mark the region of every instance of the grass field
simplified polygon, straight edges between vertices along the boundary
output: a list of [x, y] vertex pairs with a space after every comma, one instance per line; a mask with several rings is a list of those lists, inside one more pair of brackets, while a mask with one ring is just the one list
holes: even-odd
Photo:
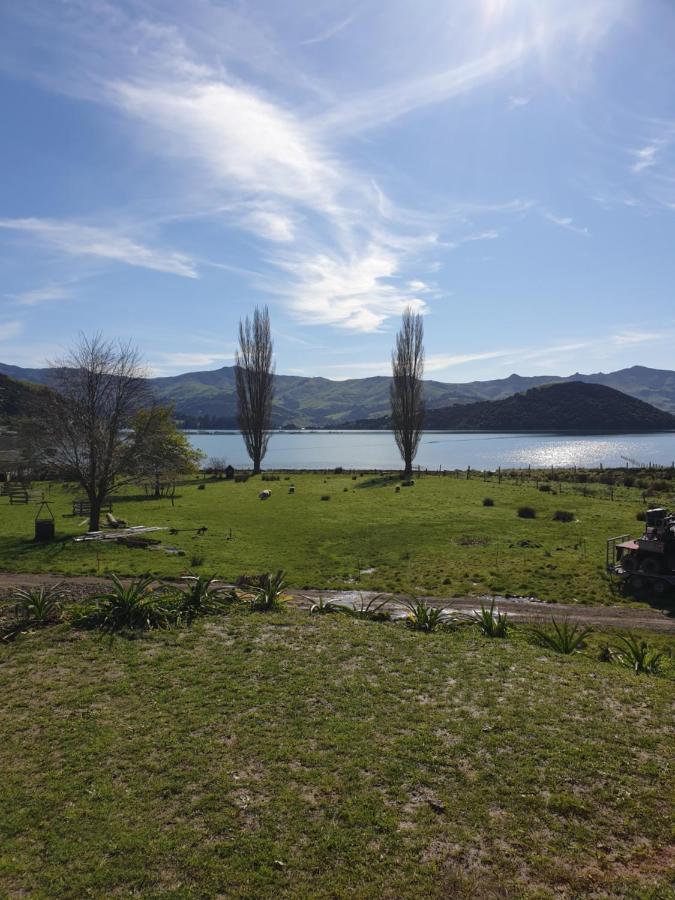
[[489, 640], [470, 630], [421, 636], [403, 627], [289, 610], [268, 614], [236, 613], [200, 622], [194, 628], [108, 642], [61, 625], [0, 645], [0, 807], [0, 896], [63, 897], [405, 897], [673, 897], [673, 677], [642, 676], [596, 659], [597, 640], [586, 656], [562, 657], [532, 645], [518, 628], [505, 640]]
[[[617, 602], [623, 598], [612, 593], [604, 569], [605, 537], [642, 530], [635, 513], [645, 508], [640, 489], [615, 487], [612, 501], [605, 485], [592, 485], [592, 496], [582, 496], [580, 486], [563, 485], [563, 494], [540, 492], [534, 484], [425, 476], [396, 493], [395, 483], [369, 476], [298, 474], [269, 484], [253, 477], [247, 483], [207, 482], [201, 491], [196, 481], [179, 487], [173, 508], [169, 499], [156, 500], [129, 493], [113, 497], [115, 514], [131, 523], [179, 528], [179, 534], [159, 533], [165, 545], [183, 550], [185, 555], [169, 555], [163, 550], [140, 550], [109, 545], [73, 543], [69, 538], [86, 530], [80, 519], [67, 517], [75, 494], [55, 485], [47, 494], [53, 504], [59, 541], [43, 547], [32, 542], [35, 506], [10, 506], [8, 498], [0, 498], [0, 569], [17, 572], [100, 573], [177, 575], [191, 570], [228, 578], [284, 568], [293, 587], [348, 587], [430, 593], [445, 596], [508, 592], [552, 601]], [[516, 509], [524, 504], [535, 508], [538, 516], [532, 520], [517, 518]], [[557, 509], [573, 511], [575, 522], [552, 521]], [[257, 495], [264, 486], [273, 489], [271, 499], [261, 502]], [[494, 500], [494, 507], [482, 506], [487, 495]], [[287, 492], [291, 482], [297, 487], [294, 495]], [[195, 534], [202, 525], [208, 529], [203, 535]]]

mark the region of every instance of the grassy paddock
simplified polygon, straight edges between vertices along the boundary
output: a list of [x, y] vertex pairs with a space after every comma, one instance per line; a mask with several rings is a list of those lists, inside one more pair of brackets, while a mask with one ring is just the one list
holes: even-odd
[[577, 897], [581, 895], [666, 898], [673, 869], [672, 679], [636, 675], [592, 656], [561, 657], [528, 643], [519, 628], [505, 640], [482, 639], [474, 630], [420, 636], [399, 625], [371, 623], [338, 616], [313, 617], [291, 609], [267, 615], [240, 612], [201, 622], [190, 630], [160, 632], [112, 643], [61, 625], [0, 646], [0, 803], [0, 896], [138, 896], [317, 897]]
[[[635, 514], [646, 507], [641, 488], [614, 487], [612, 501], [606, 485], [576, 485], [552, 483], [550, 492], [538, 490], [534, 480], [522, 482], [428, 476], [417, 478], [414, 486], [395, 489], [397, 482], [371, 475], [331, 474], [295, 474], [276, 482], [263, 482], [257, 477], [239, 485], [231, 482], [192, 482], [179, 487], [173, 508], [170, 501], [149, 499], [129, 491], [113, 498], [115, 514], [133, 524], [160, 525], [179, 529], [179, 534], [159, 533], [165, 545], [184, 550], [185, 556], [99, 544], [74, 544], [69, 538], [84, 531], [80, 518], [65, 518], [74, 495], [57, 485], [47, 492], [56, 513], [58, 541], [45, 547], [32, 543], [34, 506], [10, 506], [7, 498], [0, 498], [0, 567], [8, 572], [101, 573], [178, 575], [190, 570], [229, 578], [284, 567], [293, 586], [336, 588], [347, 587], [432, 593], [443, 597], [505, 592], [537, 596], [548, 601], [617, 602], [622, 598], [612, 593], [604, 571], [605, 537], [641, 530]], [[534, 519], [518, 518], [517, 509], [528, 506], [537, 511]], [[553, 521], [557, 510], [574, 512], [574, 521]], [[272, 489], [271, 499], [261, 502], [257, 495], [264, 486]], [[483, 506], [486, 496], [494, 500], [494, 506]], [[204, 525], [208, 530], [200, 536], [195, 531]], [[297, 490], [287, 493], [291, 482]]]

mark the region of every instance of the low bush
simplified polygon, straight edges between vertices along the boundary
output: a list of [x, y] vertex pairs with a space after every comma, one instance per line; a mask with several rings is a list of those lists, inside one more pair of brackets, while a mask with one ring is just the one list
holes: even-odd
[[326, 495], [321, 495], [320, 500], [323, 501], [330, 501], [331, 497], [331, 495], [325, 494]]
[[527, 506], [523, 506], [518, 508], [517, 513], [518, 517], [526, 519], [534, 519], [536, 516], [536, 511], [534, 508]]
[[470, 622], [475, 625], [484, 636], [492, 638], [506, 638], [508, 629], [507, 614], [495, 610], [495, 602], [493, 601], [488, 609], [482, 603], [480, 610], [474, 612], [468, 617]]
[[265, 575], [261, 586], [252, 589], [249, 597], [243, 598], [250, 600], [253, 609], [260, 611], [271, 611], [281, 608], [282, 604], [286, 602], [287, 598], [284, 592], [285, 584], [284, 575], [284, 571], [280, 569], [273, 576], [270, 572]]
[[543, 483], [538, 486], [539, 491], [544, 492], [551, 492], [552, 489], [550, 484], [546, 483]]
[[336, 604], [340, 611], [354, 618], [382, 621], [390, 619], [390, 614], [384, 608], [388, 600], [387, 596], [377, 594], [369, 599], [360, 593], [358, 602], [353, 605], [341, 604]]
[[215, 585], [215, 577], [198, 576], [190, 579], [184, 588], [177, 588], [175, 598], [177, 602], [177, 615], [180, 620], [190, 624], [197, 618], [208, 615], [212, 615], [223, 612], [232, 598], [232, 592]]
[[592, 629], [584, 627], [578, 624], [572, 624], [565, 618], [560, 624], [552, 617], [551, 627], [533, 626], [530, 632], [538, 644], [561, 654], [571, 654], [584, 648], [586, 638], [592, 633]]
[[338, 612], [340, 611], [340, 607], [333, 601], [324, 599], [323, 595], [319, 595], [319, 599], [310, 606], [310, 615], [323, 615]]
[[626, 636], [620, 636], [616, 638], [617, 643], [609, 646], [611, 660], [621, 665], [631, 669], [637, 674], [659, 674], [665, 666], [668, 657], [667, 653], [651, 646], [644, 640], [630, 634]]
[[9, 601], [14, 603], [13, 614], [13, 619], [0, 630], [0, 640], [11, 640], [22, 632], [32, 628], [42, 627], [56, 623], [62, 619], [63, 587], [60, 583], [52, 586], [43, 586], [26, 589], [18, 589], [13, 592]]
[[482, 504], [485, 507], [494, 507], [495, 504], [494, 499], [490, 498], [491, 497], [487, 497], [483, 499]]
[[408, 611], [405, 622], [407, 627], [413, 630], [428, 633], [432, 633], [442, 628], [446, 627], [450, 624], [447, 620], [447, 616], [444, 610], [430, 605], [423, 599], [415, 598], [409, 598], [404, 601], [406, 607]]
[[168, 627], [176, 622], [178, 616], [176, 607], [162, 586], [155, 586], [153, 576], [147, 575], [132, 580], [126, 587], [116, 575], [111, 575], [112, 589], [91, 598], [91, 605], [85, 608], [81, 616], [75, 623], [84, 626], [94, 627], [104, 633], [111, 635], [126, 631], [144, 631]]
[[572, 511], [557, 510], [553, 515], [553, 521], [566, 522], [571, 522], [575, 520], [575, 515]]

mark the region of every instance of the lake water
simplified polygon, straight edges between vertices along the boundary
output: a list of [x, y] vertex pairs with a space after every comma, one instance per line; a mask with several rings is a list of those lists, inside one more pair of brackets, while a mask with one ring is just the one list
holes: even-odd
[[[642, 466], [651, 463], [670, 466], [675, 458], [675, 432], [644, 434], [555, 435], [539, 433], [435, 432], [423, 435], [415, 463], [423, 468], [440, 469], [472, 468], [493, 470], [499, 467], [593, 467]], [[392, 433], [380, 431], [304, 431], [300, 432], [276, 432], [271, 436], [264, 464], [267, 469], [330, 469], [341, 466], [347, 469], [398, 469], [401, 464]], [[233, 432], [189, 432], [188, 436], [194, 446], [204, 451], [208, 457], [221, 457], [238, 469], [251, 466], [241, 436]]]

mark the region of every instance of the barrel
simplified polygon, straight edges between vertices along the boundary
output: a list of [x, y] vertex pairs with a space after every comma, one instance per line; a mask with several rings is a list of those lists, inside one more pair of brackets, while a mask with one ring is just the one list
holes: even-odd
[[55, 524], [53, 519], [35, 520], [35, 541], [42, 542], [46, 542], [54, 540], [55, 536]]

